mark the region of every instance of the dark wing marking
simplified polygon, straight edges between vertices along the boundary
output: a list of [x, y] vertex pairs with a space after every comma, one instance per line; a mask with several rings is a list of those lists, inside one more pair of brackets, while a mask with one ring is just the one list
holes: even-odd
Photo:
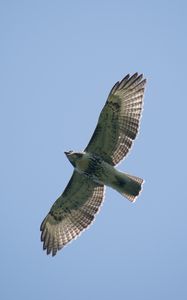
[[138, 132], [140, 119], [143, 105], [143, 100], [144, 92], [146, 81], [143, 77], [143, 75], [139, 75], [136, 72], [133, 76], [127, 75], [121, 82], [117, 82], [113, 87], [109, 95], [105, 105], [99, 117], [98, 123], [96, 128], [88, 145], [84, 151], [97, 154], [110, 164], [115, 165], [121, 161], [130, 149], [133, 141], [136, 137]]
[[75, 170], [64, 192], [56, 201], [53, 205], [49, 213], [43, 221], [40, 228], [41, 232], [41, 241], [43, 241], [43, 246], [44, 250], [47, 249], [47, 254], [52, 253], [53, 256], [70, 241], [75, 238], [86, 228], [90, 225], [102, 202], [104, 195], [104, 186], [96, 184], [91, 180], [83, 175], [80, 174]]

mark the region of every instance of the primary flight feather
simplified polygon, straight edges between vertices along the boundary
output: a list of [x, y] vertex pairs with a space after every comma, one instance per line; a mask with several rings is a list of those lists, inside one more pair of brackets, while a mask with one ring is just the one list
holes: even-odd
[[65, 152], [74, 169], [73, 174], [67, 186], [62, 194], [54, 203], [41, 225], [41, 240], [43, 243], [43, 249], [46, 249], [48, 254], [52, 253], [53, 256], [69, 242], [76, 237], [91, 224], [103, 200], [105, 185], [112, 187], [133, 203], [141, 191], [143, 179], [120, 172], [114, 166], [120, 162], [126, 155], [130, 149], [134, 140], [137, 136], [142, 109], [144, 92], [146, 81], [143, 76], [136, 73], [132, 76], [126, 75], [122, 81], [118, 82], [114, 85], [102, 110], [95, 130], [88, 145], [83, 152], [77, 152], [71, 151]]

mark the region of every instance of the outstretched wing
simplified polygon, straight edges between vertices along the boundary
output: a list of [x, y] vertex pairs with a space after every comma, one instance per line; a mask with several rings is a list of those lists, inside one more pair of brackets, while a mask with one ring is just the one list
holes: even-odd
[[53, 256], [56, 255], [57, 251], [64, 247], [66, 244], [76, 237], [86, 228], [90, 225], [102, 202], [104, 195], [104, 186], [95, 183], [91, 180], [83, 175], [80, 174], [75, 170], [66, 188], [63, 193], [56, 201], [53, 205], [49, 213], [43, 221], [40, 228], [41, 232], [41, 241], [43, 241], [43, 250], [47, 249], [47, 254], [52, 253]]
[[117, 82], [112, 89], [109, 95], [105, 105], [100, 115], [97, 126], [89, 143], [85, 150], [87, 152], [91, 152], [97, 154], [110, 164], [115, 165], [121, 161], [128, 152], [131, 147], [133, 140], [135, 139], [138, 132], [140, 119], [143, 105], [143, 100], [144, 92], [146, 81], [143, 77], [143, 75], [139, 75], [136, 72], [131, 78], [128, 74], [121, 82]]

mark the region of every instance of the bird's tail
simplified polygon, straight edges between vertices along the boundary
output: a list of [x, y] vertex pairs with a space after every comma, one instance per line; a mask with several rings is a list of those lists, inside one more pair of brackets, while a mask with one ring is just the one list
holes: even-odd
[[142, 189], [142, 186], [144, 182], [144, 180], [138, 177], [127, 174], [120, 172], [119, 171], [115, 177], [115, 182], [112, 183], [112, 187], [128, 199], [130, 201], [134, 203], [137, 197], [140, 193]]

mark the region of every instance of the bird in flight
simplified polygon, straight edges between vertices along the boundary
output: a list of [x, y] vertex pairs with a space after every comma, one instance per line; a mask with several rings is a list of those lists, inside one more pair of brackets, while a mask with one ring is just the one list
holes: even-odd
[[84, 151], [80, 152], [69, 151], [65, 153], [74, 168], [73, 174], [63, 193], [55, 202], [52, 206], [48, 214], [43, 221], [40, 228], [41, 232], [41, 240], [43, 243], [43, 249], [53, 256], [68, 243], [79, 235], [85, 229], [91, 224], [103, 201], [105, 186], [111, 187], [132, 202], [134, 202], [142, 189], [143, 179], [119, 171], [114, 167], [127, 155], [138, 132], [143, 104], [143, 99], [146, 81], [143, 76], [136, 73], [132, 76], [128, 75], [114, 85], [100, 114], [96, 128], [87, 146]]

